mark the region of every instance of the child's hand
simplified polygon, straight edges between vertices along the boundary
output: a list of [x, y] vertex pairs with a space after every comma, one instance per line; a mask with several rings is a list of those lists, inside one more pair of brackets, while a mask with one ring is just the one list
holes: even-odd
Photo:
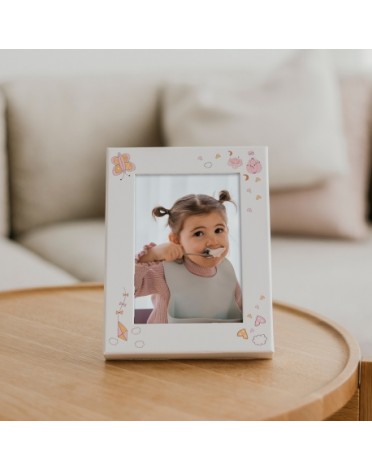
[[156, 254], [156, 260], [163, 261], [173, 261], [179, 259], [183, 257], [183, 250], [181, 246], [182, 245], [171, 243], [173, 242], [169, 242], [169, 243], [160, 244], [152, 249], [155, 250]]
[[183, 258], [183, 250], [181, 245], [169, 242], [155, 246], [150, 249], [147, 254], [140, 258], [140, 262], [165, 261], [172, 261]]

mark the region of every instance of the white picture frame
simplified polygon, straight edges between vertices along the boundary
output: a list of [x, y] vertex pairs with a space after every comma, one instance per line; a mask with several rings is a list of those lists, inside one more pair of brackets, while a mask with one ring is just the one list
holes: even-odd
[[[106, 210], [106, 265], [105, 288], [104, 355], [107, 360], [116, 359], [235, 358], [271, 358], [274, 350], [272, 311], [270, 235], [268, 168], [268, 152], [266, 147], [256, 146], [222, 147], [212, 147], [108, 148], [107, 153]], [[242, 322], [174, 323], [162, 323], [140, 324], [135, 321], [135, 293], [134, 284], [136, 248], [136, 188], [141, 176], [183, 176], [204, 178], [234, 176], [238, 184], [237, 212], [239, 219], [239, 234], [241, 258], [240, 271], [240, 281], [243, 305]]]

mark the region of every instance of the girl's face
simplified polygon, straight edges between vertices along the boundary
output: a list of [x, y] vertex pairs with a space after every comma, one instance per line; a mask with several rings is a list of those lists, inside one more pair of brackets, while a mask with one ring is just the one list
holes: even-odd
[[211, 212], [213, 213], [190, 216], [185, 219], [182, 229], [178, 235], [171, 233], [169, 237], [171, 242], [176, 243], [181, 245], [185, 253], [202, 254], [207, 248], [212, 249], [224, 248], [225, 249], [219, 257], [208, 258], [199, 256], [189, 256], [190, 260], [199, 265], [205, 267], [214, 267], [221, 263], [227, 254], [229, 249], [228, 230], [226, 222], [223, 216], [217, 211]]

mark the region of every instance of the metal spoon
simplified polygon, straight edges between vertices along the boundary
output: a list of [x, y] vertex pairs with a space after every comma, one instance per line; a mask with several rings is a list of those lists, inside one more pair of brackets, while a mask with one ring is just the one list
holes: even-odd
[[[218, 256], [212, 254], [211, 251], [213, 251], [213, 249], [206, 248], [202, 253], [186, 253], [183, 255], [201, 256], [205, 258], [218, 258], [219, 254]], [[222, 246], [221, 249], [224, 249]]]
[[208, 249], [207, 249], [202, 253], [184, 253], [185, 256], [200, 256], [206, 258], [214, 258], [214, 256], [209, 253]]

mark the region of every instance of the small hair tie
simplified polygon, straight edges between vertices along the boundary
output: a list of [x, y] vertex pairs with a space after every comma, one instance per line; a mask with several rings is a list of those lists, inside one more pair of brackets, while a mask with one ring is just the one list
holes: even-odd
[[161, 215], [170, 215], [170, 210], [165, 208], [160, 208], [159, 211]]

